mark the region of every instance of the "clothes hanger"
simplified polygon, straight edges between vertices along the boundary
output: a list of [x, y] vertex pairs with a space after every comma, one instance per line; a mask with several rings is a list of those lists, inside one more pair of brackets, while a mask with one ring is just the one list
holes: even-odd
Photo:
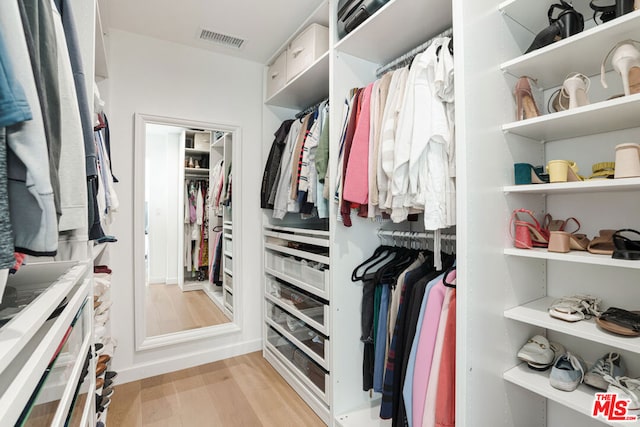
[[445, 272], [443, 276], [443, 285], [455, 289], [456, 287], [456, 282], [455, 278], [452, 283], [448, 283], [446, 280], [449, 274], [456, 270], [457, 268], [455, 264], [454, 265], [448, 268]]

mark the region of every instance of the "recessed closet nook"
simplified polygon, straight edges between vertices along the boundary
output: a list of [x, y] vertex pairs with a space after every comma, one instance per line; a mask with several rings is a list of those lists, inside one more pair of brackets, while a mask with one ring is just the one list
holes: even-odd
[[[640, 1], [612, 0], [600, 8], [598, 1], [512, 0], [365, 0], [359, 6], [372, 12], [354, 26], [349, 0], [187, 2], [178, 9], [141, 0], [2, 0], [0, 7], [0, 299], [0, 426], [68, 426], [133, 425], [125, 415], [146, 400], [117, 393], [137, 381], [151, 403], [138, 418], [138, 425], [248, 425], [239, 415], [261, 407], [261, 425], [398, 426], [556, 427], [640, 424], [640, 322], [632, 312], [640, 309], [638, 242], [632, 230], [640, 230], [640, 145], [640, 135], [638, 81], [640, 24]], [[188, 401], [221, 415], [218, 421], [174, 413]], [[271, 388], [258, 385], [257, 368], [235, 360], [251, 353], [268, 369]], [[595, 393], [617, 393], [625, 413], [608, 412]], [[273, 416], [295, 400], [306, 409], [307, 418]], [[232, 373], [188, 374], [222, 360]], [[164, 381], [172, 375], [190, 390], [178, 398]], [[595, 374], [606, 385], [599, 390], [589, 385]], [[569, 251], [558, 249], [558, 239], [569, 239]], [[616, 306], [629, 312], [606, 317]], [[622, 177], [621, 164], [634, 171]]]

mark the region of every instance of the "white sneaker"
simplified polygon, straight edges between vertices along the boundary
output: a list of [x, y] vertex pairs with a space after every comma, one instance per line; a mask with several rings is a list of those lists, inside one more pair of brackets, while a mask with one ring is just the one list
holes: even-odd
[[567, 352], [558, 358], [551, 371], [549, 378], [551, 386], [559, 390], [571, 392], [575, 390], [579, 385], [583, 381], [586, 369], [586, 364], [580, 357]]
[[616, 393], [621, 399], [627, 399], [630, 401], [628, 409], [631, 410], [636, 410], [640, 409], [640, 379], [635, 379], [623, 376], [614, 378], [609, 375], [605, 375], [604, 378], [609, 384], [607, 391], [609, 393]]
[[517, 354], [518, 358], [526, 362], [530, 368], [537, 370], [545, 370], [552, 366], [557, 358], [565, 352], [564, 347], [560, 344], [548, 341], [546, 337], [540, 335], [536, 335], [527, 341]]

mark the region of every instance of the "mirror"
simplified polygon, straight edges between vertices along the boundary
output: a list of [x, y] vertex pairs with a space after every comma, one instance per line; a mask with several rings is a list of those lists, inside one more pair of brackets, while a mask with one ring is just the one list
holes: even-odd
[[237, 318], [238, 285], [234, 286], [233, 227], [233, 152], [238, 140], [239, 129], [228, 126], [137, 114], [136, 118], [135, 177], [135, 243], [136, 343], [139, 350], [232, 331], [240, 329], [233, 323]]

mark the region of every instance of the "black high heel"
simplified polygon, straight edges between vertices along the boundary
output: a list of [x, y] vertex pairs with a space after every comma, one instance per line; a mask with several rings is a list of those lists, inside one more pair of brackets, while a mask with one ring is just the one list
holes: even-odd
[[[560, 0], [560, 4], [552, 4], [548, 11], [549, 26], [537, 34], [533, 42], [526, 51], [525, 54], [548, 45], [558, 40], [567, 38], [584, 30], [584, 19], [583, 15], [576, 11], [573, 6], [564, 0]], [[556, 9], [560, 10], [559, 15], [554, 18], [553, 15]]]

